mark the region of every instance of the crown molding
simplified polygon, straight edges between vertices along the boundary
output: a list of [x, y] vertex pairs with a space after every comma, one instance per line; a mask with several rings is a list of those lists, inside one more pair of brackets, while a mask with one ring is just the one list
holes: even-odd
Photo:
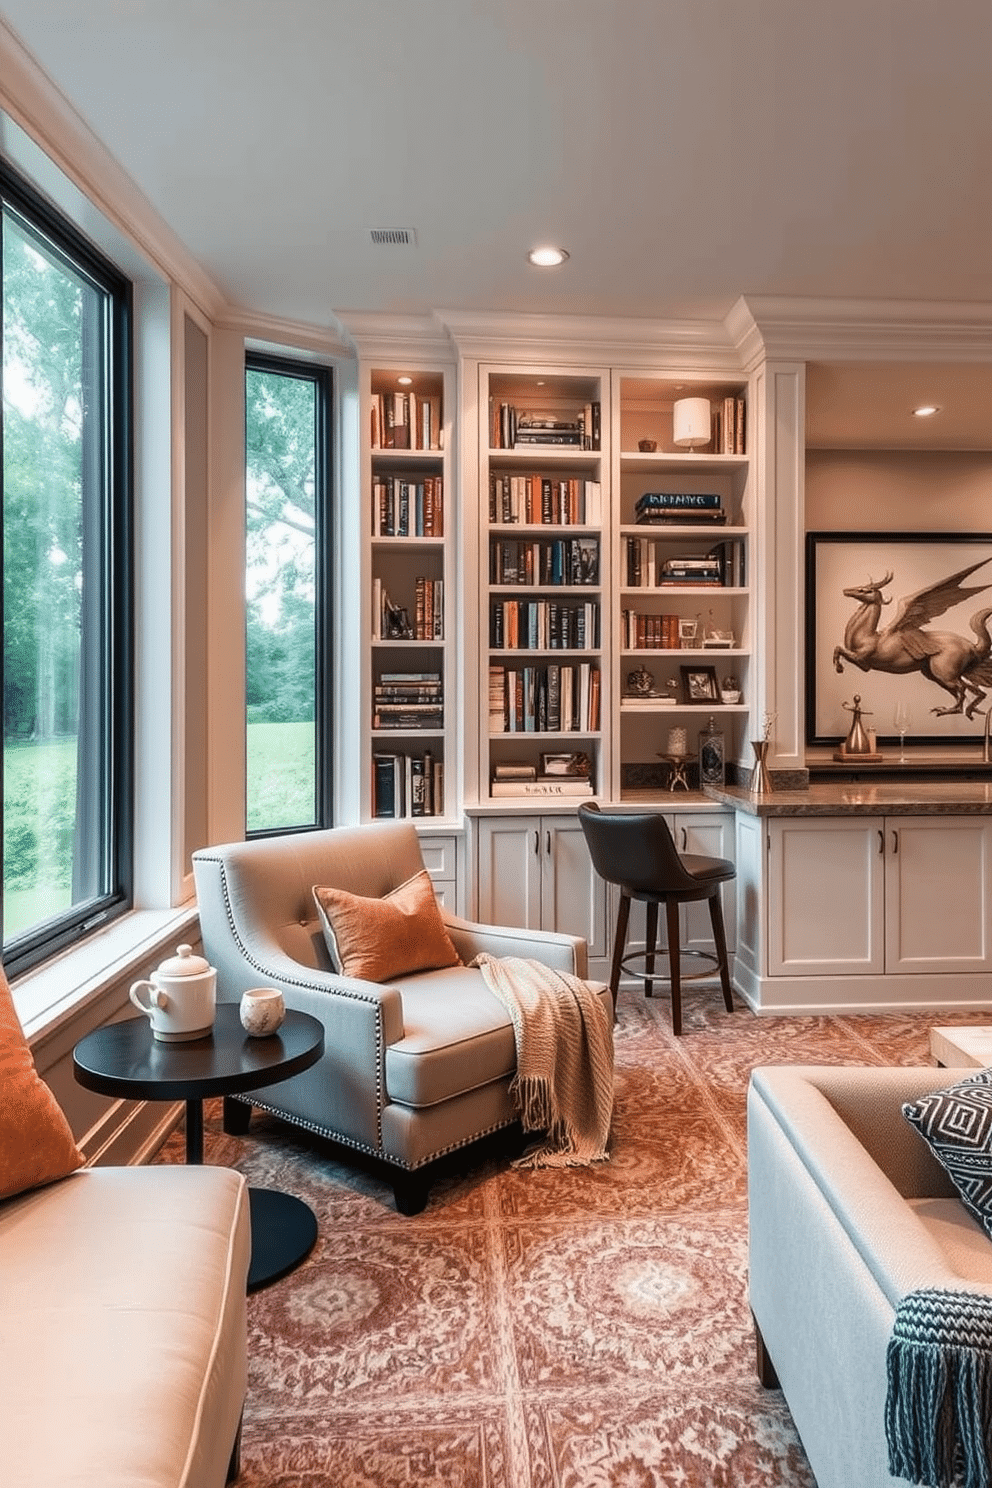
[[[7, 25], [0, 18], [0, 107], [34, 147], [56, 166], [69, 183], [129, 241], [163, 278], [176, 282], [211, 321], [224, 310], [224, 298], [217, 286]], [[8, 129], [0, 132], [0, 141], [15, 167], [29, 169]], [[50, 197], [43, 180], [34, 183]]]
[[739, 371], [738, 356], [722, 321], [669, 321], [635, 318], [556, 315], [552, 313], [481, 313], [469, 311], [437, 310], [437, 319], [446, 327], [461, 356], [486, 361], [496, 356], [527, 363], [546, 362], [550, 355], [557, 365], [618, 364], [631, 367], [656, 367], [660, 360], [676, 371]]
[[726, 325], [741, 358], [749, 368], [759, 359], [795, 360], [963, 363], [992, 363], [992, 303], [978, 302], [834, 299], [828, 300], [765, 296], [741, 296], [727, 316]]
[[256, 312], [239, 306], [228, 304], [214, 321], [218, 329], [238, 333], [260, 350], [284, 351], [288, 349], [310, 355], [315, 359], [354, 359], [354, 350], [334, 326], [323, 327]]
[[364, 360], [379, 361], [399, 360], [409, 364], [419, 361], [438, 362], [455, 362], [455, 348], [444, 326], [434, 314], [408, 314], [350, 311], [339, 310], [332, 313], [353, 352]]

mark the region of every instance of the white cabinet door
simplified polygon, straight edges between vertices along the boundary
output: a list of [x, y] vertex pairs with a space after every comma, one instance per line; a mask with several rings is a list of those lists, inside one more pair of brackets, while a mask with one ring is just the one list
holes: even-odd
[[[674, 836], [678, 852], [714, 858], [735, 859], [735, 819], [732, 813], [677, 813], [674, 818]], [[685, 949], [713, 953], [714, 947], [709, 906], [706, 901], [685, 904], [682, 911], [682, 942]], [[721, 886], [721, 899], [728, 952], [733, 953], [736, 946], [736, 887], [734, 879]]]
[[540, 817], [512, 816], [481, 819], [478, 827], [477, 919], [484, 923], [537, 929], [542, 927], [541, 886], [543, 860]]
[[578, 819], [572, 815], [486, 817], [478, 823], [478, 917], [482, 922], [556, 931], [583, 937], [587, 942], [591, 973], [598, 977], [605, 976], [608, 948], [606, 887], [595, 873]]
[[885, 827], [886, 867], [885, 890], [886, 971], [905, 973], [947, 973], [985, 971], [992, 969], [990, 922], [992, 915], [992, 824], [984, 817], [934, 817], [887, 817]]
[[884, 925], [884, 823], [881, 817], [782, 819], [768, 821], [768, 971], [770, 975], [804, 976], [882, 973], [885, 966]]

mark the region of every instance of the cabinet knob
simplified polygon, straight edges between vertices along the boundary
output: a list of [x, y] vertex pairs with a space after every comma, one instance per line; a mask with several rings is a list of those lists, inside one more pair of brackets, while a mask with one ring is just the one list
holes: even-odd
[[899, 847], [899, 841], [898, 832], [893, 829], [892, 836], [892, 846], [894, 854], [898, 853]]
[[546, 852], [549, 857], [551, 854], [551, 836], [549, 829], [546, 834]]
[[882, 829], [878, 829], [879, 843], [879, 854], [884, 856], [885, 845], [884, 844], [884, 833]]
[[684, 853], [687, 846], [687, 829], [683, 826], [681, 829], [681, 848]]
[[535, 830], [534, 837], [535, 841], [534, 846], [535, 855], [539, 855], [540, 849], [539, 830]]

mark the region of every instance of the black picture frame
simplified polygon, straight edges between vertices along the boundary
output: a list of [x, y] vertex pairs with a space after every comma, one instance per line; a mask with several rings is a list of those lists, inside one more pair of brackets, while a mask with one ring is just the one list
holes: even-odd
[[[865, 727], [875, 730], [879, 746], [899, 743], [894, 721], [895, 702], [906, 702], [911, 713], [906, 742], [923, 745], [973, 745], [982, 737], [985, 707], [992, 704], [992, 533], [849, 532], [807, 533], [805, 573], [805, 687], [806, 741], [809, 746], [837, 745], [849, 732], [855, 693], [860, 697]], [[887, 644], [889, 665], [877, 666], [873, 639], [895, 625], [907, 600], [912, 600], [910, 646], [901, 646], [894, 631]], [[964, 696], [959, 710], [954, 693], [933, 674], [955, 678], [955, 653], [971, 646], [975, 659], [956, 675]], [[954, 646], [941, 646], [940, 635], [954, 636]], [[854, 636], [853, 627], [859, 616], [862, 636]], [[981, 680], [984, 662], [988, 662], [988, 681]]]
[[720, 698], [715, 667], [693, 664], [680, 667], [685, 704], [704, 706], [720, 702]]

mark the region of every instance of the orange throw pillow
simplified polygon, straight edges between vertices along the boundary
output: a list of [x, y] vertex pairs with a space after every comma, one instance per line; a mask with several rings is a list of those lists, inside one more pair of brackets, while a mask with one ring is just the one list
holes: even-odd
[[50, 1090], [37, 1073], [32, 1054], [17, 1017], [9, 984], [0, 970], [0, 1200], [66, 1176], [82, 1165], [84, 1160], [76, 1145], [67, 1121]]
[[325, 938], [333, 963], [346, 976], [382, 983], [411, 973], [462, 964], [445, 928], [427, 869], [423, 869], [385, 898], [368, 898], [332, 888], [314, 886], [313, 893], [321, 918]]

